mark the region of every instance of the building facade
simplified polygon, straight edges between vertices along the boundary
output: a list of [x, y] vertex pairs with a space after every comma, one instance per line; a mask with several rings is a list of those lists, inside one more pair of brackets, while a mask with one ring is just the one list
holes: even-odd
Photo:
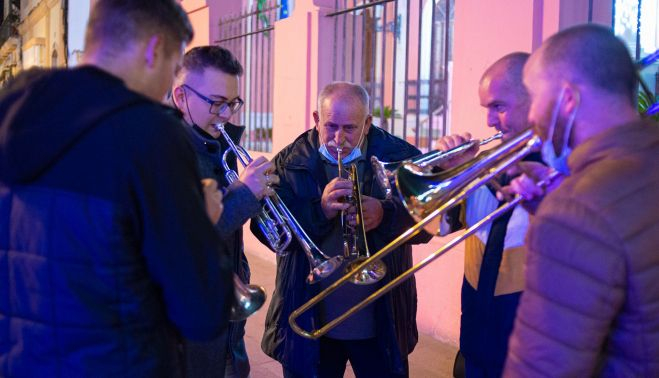
[[16, 75], [20, 68], [21, 55], [20, 46], [20, 39], [18, 29], [20, 0], [5, 0], [1, 2], [2, 6], [2, 22], [0, 25], [0, 86], [4, 85], [11, 78]]
[[66, 49], [64, 44], [65, 32], [64, 11], [65, 0], [21, 0], [19, 32], [21, 37], [22, 69], [27, 69], [34, 66], [47, 67], [61, 67], [66, 66]]

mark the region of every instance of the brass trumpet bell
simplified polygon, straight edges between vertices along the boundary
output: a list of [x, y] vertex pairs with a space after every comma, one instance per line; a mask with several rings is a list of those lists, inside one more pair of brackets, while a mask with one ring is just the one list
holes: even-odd
[[[387, 270], [385, 265], [380, 261], [375, 261], [361, 269], [351, 277], [350, 282], [357, 285], [369, 285], [380, 281], [386, 274]], [[360, 257], [348, 263], [345, 270], [346, 273], [350, 273], [367, 259], [366, 257]]]
[[265, 289], [263, 287], [256, 285], [249, 285], [242, 282], [238, 276], [233, 274], [235, 302], [230, 309], [230, 321], [235, 322], [244, 320], [253, 314], [263, 306], [266, 300], [267, 296]]
[[335, 256], [333, 257], [324, 257], [321, 259], [317, 259], [315, 263], [313, 264], [310, 272], [307, 278], [307, 283], [314, 284], [329, 276], [331, 274], [342, 264], [343, 260], [343, 256]]

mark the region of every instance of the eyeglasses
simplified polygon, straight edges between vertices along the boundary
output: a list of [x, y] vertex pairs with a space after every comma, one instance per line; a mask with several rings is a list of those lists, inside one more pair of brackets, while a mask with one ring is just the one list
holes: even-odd
[[219, 115], [223, 113], [228, 109], [231, 113], [231, 114], [235, 114], [244, 104], [243, 100], [238, 97], [231, 101], [219, 100], [213, 100], [203, 95], [188, 85], [187, 84], [183, 84], [184, 87], [190, 90], [195, 94], [201, 99], [210, 105], [209, 113], [216, 115]]

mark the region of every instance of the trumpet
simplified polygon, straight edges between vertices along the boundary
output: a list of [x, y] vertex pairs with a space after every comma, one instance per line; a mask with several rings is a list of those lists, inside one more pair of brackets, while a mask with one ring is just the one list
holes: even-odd
[[[287, 254], [286, 250], [292, 239], [292, 234], [290, 230], [274, 202], [273, 199], [267, 197], [263, 199], [263, 208], [256, 218], [257, 224], [259, 228], [267, 240], [269, 245], [276, 254], [282, 256]], [[224, 169], [227, 182], [231, 184], [239, 179], [238, 173], [230, 168], [227, 161], [228, 153], [232, 152], [244, 167], [253, 160], [246, 151], [240, 146], [236, 145], [224, 129], [224, 124], [215, 124], [214, 126], [223, 136], [229, 145], [230, 148], [223, 153], [221, 162]]]
[[417, 156], [407, 160], [392, 162], [382, 162], [375, 156], [371, 156], [371, 162], [375, 175], [376, 181], [385, 192], [386, 198], [390, 199], [392, 195], [392, 185], [395, 178], [395, 172], [404, 162], [411, 162], [420, 168], [427, 169], [427, 167], [435, 165], [463, 154], [468, 150], [477, 144], [481, 146], [502, 138], [503, 134], [500, 130], [499, 132], [479, 142], [473, 139], [448, 150], [444, 151], [438, 150], [434, 150]]
[[[336, 256], [331, 258], [324, 254], [313, 242], [295, 219], [277, 193], [273, 194], [263, 199], [263, 210], [257, 218], [258, 225], [268, 239], [269, 244], [278, 255], [286, 255], [285, 249], [291, 241], [291, 234], [296, 239], [304, 251], [310, 263], [310, 272], [307, 278], [307, 283], [315, 283], [327, 277], [342, 264], [342, 256]], [[229, 168], [227, 161], [227, 152], [233, 152], [244, 168], [253, 160], [243, 147], [235, 144], [226, 131], [222, 122], [212, 125], [224, 138], [230, 147], [222, 155], [222, 163], [226, 173], [227, 181], [232, 182], [239, 179], [237, 173]], [[277, 245], [277, 250], [272, 246]]]
[[246, 319], [262, 307], [266, 300], [267, 296], [265, 289], [263, 287], [256, 285], [250, 285], [243, 283], [241, 279], [235, 274], [233, 274], [234, 292], [235, 303], [231, 306], [229, 320], [233, 322], [241, 321]]
[[[533, 134], [531, 130], [527, 130], [501, 145], [487, 154], [482, 154], [471, 161], [449, 170], [438, 173], [423, 172], [413, 162], [404, 162], [396, 172], [396, 186], [403, 202], [411, 214], [418, 222], [372, 256], [364, 261], [347, 274], [291, 313], [289, 323], [294, 332], [307, 339], [318, 339], [349, 317], [390, 291], [401, 283], [483, 227], [512, 209], [523, 200], [520, 196], [503, 205], [417, 264], [383, 286], [361, 302], [319, 328], [309, 331], [301, 328], [297, 323], [297, 318], [321, 301], [349, 280], [357, 272], [375, 261], [379, 261], [420, 232], [433, 220], [472, 194], [482, 186], [530, 153], [539, 150], [542, 144], [541, 139]], [[545, 181], [538, 183], [539, 186], [546, 186], [560, 174], [553, 172]]]
[[[345, 259], [349, 261], [346, 268], [346, 273], [352, 271], [354, 267], [361, 264], [361, 262], [370, 257], [363, 218], [361, 195], [361, 190], [358, 178], [357, 166], [351, 163], [349, 171], [349, 178], [352, 183], [352, 195], [348, 196], [347, 201], [355, 207], [356, 211], [356, 226], [350, 225], [347, 219], [347, 211], [341, 211], [341, 221], [343, 232], [343, 246]], [[360, 270], [351, 278], [351, 282], [355, 284], [362, 285], [372, 284], [382, 279], [386, 273], [386, 267], [380, 260], [375, 262]], [[338, 175], [341, 179], [344, 170], [342, 159], [342, 147], [337, 147], [338, 163]], [[361, 254], [358, 244], [357, 232], [361, 233], [361, 238], [364, 244], [364, 255]]]

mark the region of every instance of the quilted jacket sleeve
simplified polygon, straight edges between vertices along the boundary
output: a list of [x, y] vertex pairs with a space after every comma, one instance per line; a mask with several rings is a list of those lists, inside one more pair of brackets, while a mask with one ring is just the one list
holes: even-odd
[[527, 286], [521, 300], [509, 348], [504, 377], [548, 376], [559, 377], [585, 377], [594, 375], [598, 362], [597, 358], [605, 344], [609, 329], [624, 301], [626, 269], [622, 242], [613, 227], [598, 214], [597, 210], [565, 197], [561, 198], [547, 198], [533, 222], [527, 238], [529, 248], [526, 277]]

